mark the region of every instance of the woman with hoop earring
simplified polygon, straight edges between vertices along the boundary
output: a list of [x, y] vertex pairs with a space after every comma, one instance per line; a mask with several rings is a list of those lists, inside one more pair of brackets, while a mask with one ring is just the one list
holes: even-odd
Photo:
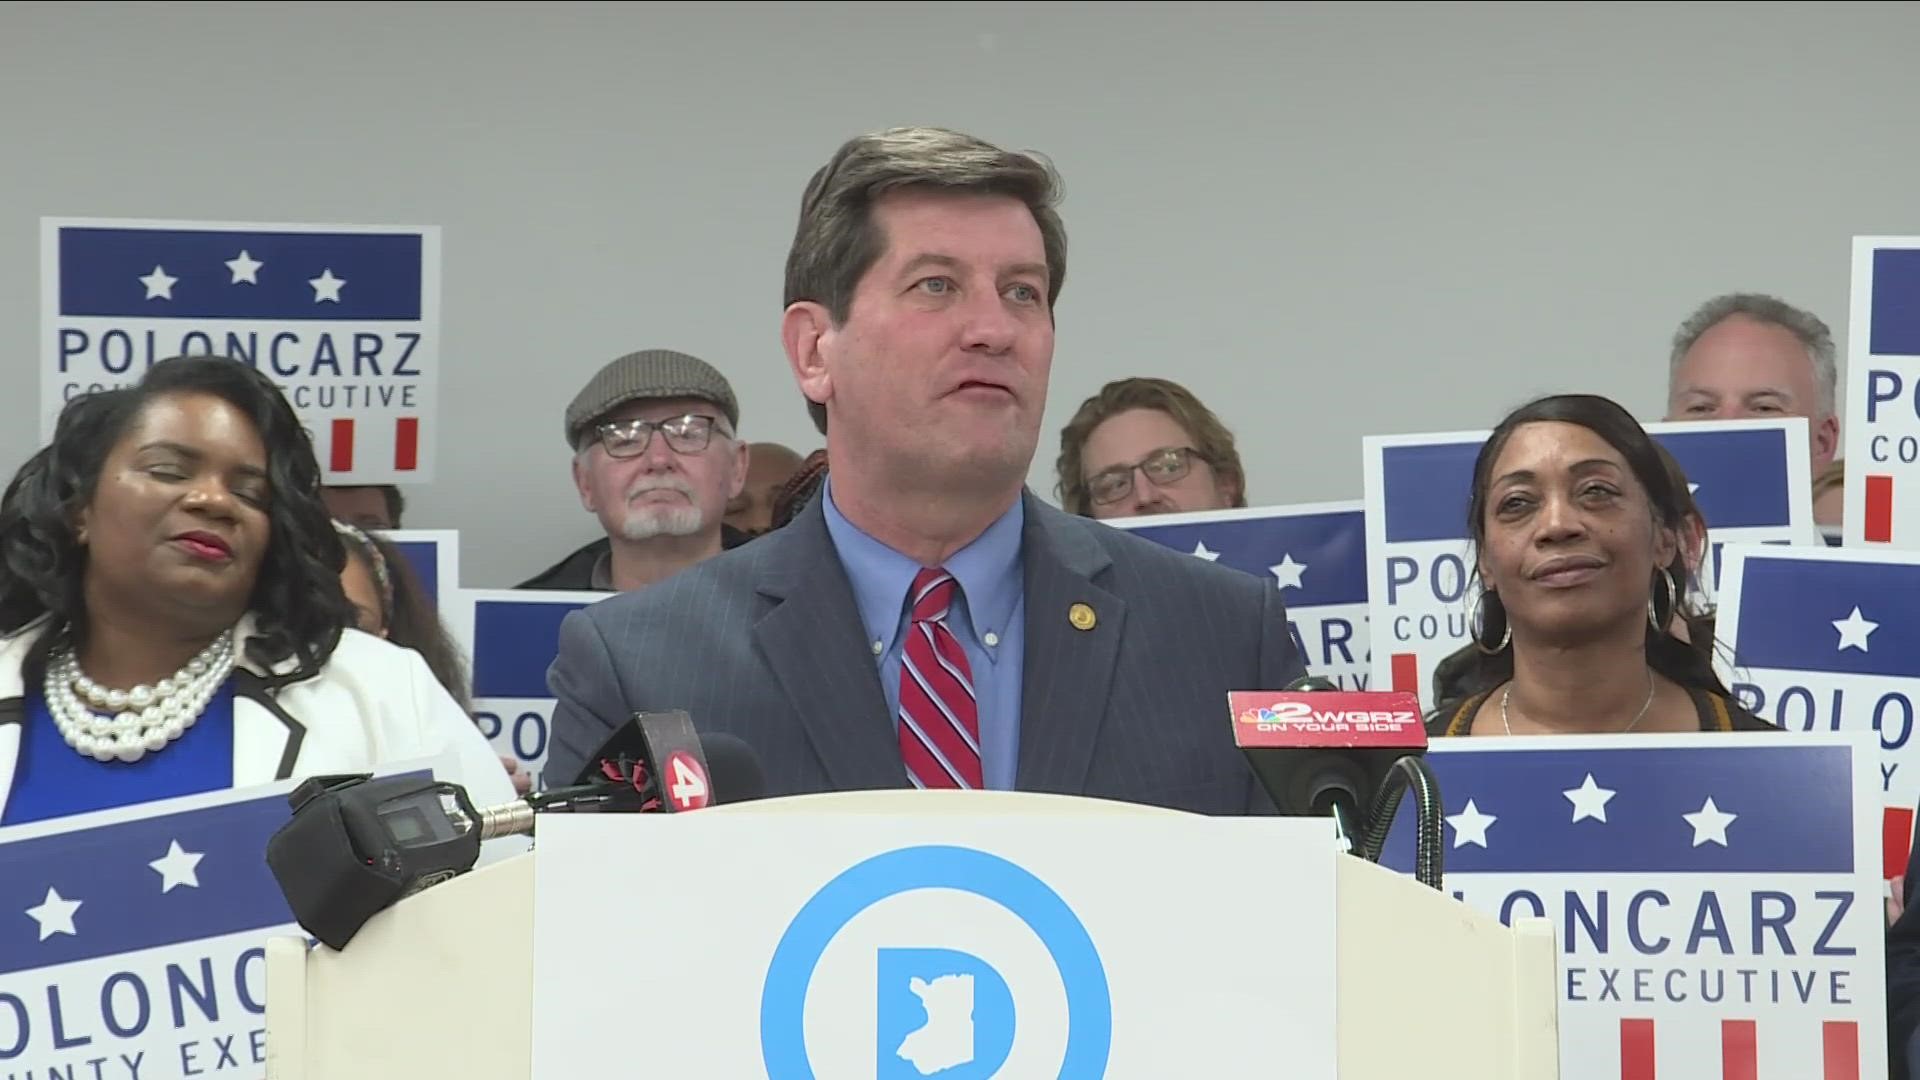
[[1772, 726], [1736, 705], [1714, 671], [1704, 643], [1690, 644], [1672, 633], [1676, 622], [1687, 623], [1688, 569], [1683, 540], [1685, 488], [1677, 488], [1656, 445], [1629, 413], [1605, 397], [1563, 394], [1534, 401], [1507, 416], [1484, 444], [1475, 463], [1468, 519], [1481, 591], [1473, 618], [1473, 653], [1458, 685], [1488, 688], [1438, 708], [1428, 724], [1430, 736], [1773, 730]]

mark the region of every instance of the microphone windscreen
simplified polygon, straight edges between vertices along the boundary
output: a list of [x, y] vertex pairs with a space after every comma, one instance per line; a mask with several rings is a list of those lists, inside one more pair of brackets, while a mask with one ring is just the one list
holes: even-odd
[[622, 758], [645, 762], [650, 761], [650, 752], [645, 735], [637, 723], [630, 721], [617, 728], [585, 761], [579, 773], [571, 782], [576, 785], [592, 783], [601, 780], [621, 778], [608, 774], [607, 765]]
[[748, 744], [735, 736], [722, 732], [701, 733], [700, 740], [711, 780], [714, 805], [755, 800], [765, 796], [765, 781], [763, 771], [756, 754]]

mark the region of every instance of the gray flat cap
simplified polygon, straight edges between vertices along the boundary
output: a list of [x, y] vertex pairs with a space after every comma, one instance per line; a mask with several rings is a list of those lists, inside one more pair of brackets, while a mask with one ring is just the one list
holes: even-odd
[[617, 407], [632, 401], [689, 398], [707, 401], [718, 407], [736, 431], [740, 420], [737, 399], [727, 379], [711, 365], [690, 355], [667, 349], [649, 349], [627, 354], [605, 365], [572, 400], [565, 413], [565, 433], [570, 450], [577, 448], [579, 436], [587, 426]]

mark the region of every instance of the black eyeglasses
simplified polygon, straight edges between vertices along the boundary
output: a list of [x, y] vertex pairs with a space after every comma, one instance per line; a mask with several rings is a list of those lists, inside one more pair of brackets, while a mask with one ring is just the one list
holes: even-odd
[[691, 455], [705, 452], [719, 421], [715, 416], [697, 414], [687, 414], [658, 421], [634, 420], [608, 422], [597, 425], [594, 430], [609, 456], [621, 459], [637, 457], [645, 452], [655, 431], [659, 431], [674, 452]]
[[1092, 476], [1086, 481], [1089, 494], [1094, 503], [1104, 505], [1124, 499], [1133, 489], [1133, 477], [1136, 469], [1157, 485], [1165, 486], [1179, 481], [1189, 474], [1194, 459], [1200, 457], [1199, 452], [1189, 447], [1165, 447], [1153, 451], [1135, 464], [1111, 467]]

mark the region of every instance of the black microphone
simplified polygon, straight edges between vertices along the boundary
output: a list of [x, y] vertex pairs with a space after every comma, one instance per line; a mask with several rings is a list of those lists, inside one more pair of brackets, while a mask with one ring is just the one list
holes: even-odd
[[1365, 809], [1396, 757], [1425, 750], [1426, 738], [1416, 702], [1408, 695], [1366, 691], [1346, 692], [1324, 677], [1302, 676], [1279, 693], [1234, 695], [1233, 711], [1242, 723], [1236, 725], [1237, 742], [1283, 815], [1334, 816], [1353, 826], [1357, 836]]
[[742, 740], [722, 733], [695, 735], [685, 713], [637, 715], [596, 755], [583, 783], [532, 795], [504, 806], [476, 809], [462, 786], [417, 775], [376, 779], [367, 774], [316, 776], [301, 783], [288, 798], [294, 817], [268, 841], [266, 859], [298, 924], [330, 947], [342, 950], [370, 917], [414, 893], [473, 869], [484, 839], [533, 833], [540, 812], [675, 812], [762, 797], [765, 785], [756, 755]]
[[[690, 752], [684, 747], [655, 758], [637, 722], [622, 728], [582, 771], [580, 784], [534, 793], [506, 805], [475, 810], [472, 824], [477, 824], [480, 840], [533, 834], [538, 813], [643, 813], [678, 812], [757, 799], [764, 795], [764, 777], [756, 755], [744, 741], [722, 731], [699, 735]], [[458, 808], [448, 810], [459, 827], [467, 827]], [[665, 765], [651, 766], [655, 760], [665, 760]]]
[[676, 710], [656, 713], [636, 713], [590, 754], [574, 785], [610, 785], [622, 794], [616, 805], [605, 807], [616, 812], [683, 812], [717, 804], [758, 799], [765, 793], [764, 777], [756, 755], [744, 742], [725, 732], [698, 733], [686, 711]]
[[1280, 692], [1234, 692], [1229, 695], [1236, 742], [1283, 815], [1332, 817], [1347, 850], [1378, 862], [1403, 792], [1411, 785], [1418, 794], [1416, 877], [1433, 888], [1440, 888], [1442, 860], [1438, 785], [1423, 759], [1427, 741], [1416, 697], [1408, 692], [1343, 691], [1324, 677], [1304, 676]]

